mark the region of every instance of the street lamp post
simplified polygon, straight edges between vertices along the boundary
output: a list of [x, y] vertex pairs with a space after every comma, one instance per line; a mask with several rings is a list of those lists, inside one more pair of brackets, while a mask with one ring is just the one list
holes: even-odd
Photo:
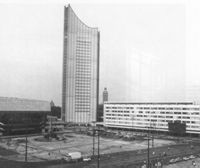
[[95, 132], [93, 128], [93, 158], [94, 156], [95, 152], [94, 154], [95, 150]]
[[88, 116], [87, 127], [89, 126], [90, 120], [90, 115], [91, 115], [89, 111]]
[[154, 149], [154, 132], [153, 132], [155, 127], [155, 123], [153, 122], [151, 123], [152, 135], [152, 149]]
[[132, 138], [133, 136], [133, 125], [134, 115], [131, 115], [132, 125]]
[[148, 154], [147, 152], [148, 156], [147, 163], [148, 168], [150, 168], [150, 155], [149, 142], [150, 141], [149, 134], [149, 127], [148, 129]]
[[148, 143], [147, 146], [148, 144], [147, 153], [147, 168], [150, 168], [150, 140], [151, 140], [150, 136], [149, 132], [150, 133], [149, 131], [150, 127], [148, 127], [148, 132], [147, 139]]
[[27, 134], [25, 139], [26, 139], [25, 154], [25, 162], [27, 162]]
[[94, 130], [95, 126], [95, 121], [92, 122], [93, 126], [92, 124], [93, 128], [93, 158], [95, 154], [95, 128]]
[[98, 166], [97, 164], [98, 168], [99, 168], [99, 164], [100, 156], [100, 148], [99, 150], [100, 146], [100, 141], [99, 132], [99, 128], [98, 131]]

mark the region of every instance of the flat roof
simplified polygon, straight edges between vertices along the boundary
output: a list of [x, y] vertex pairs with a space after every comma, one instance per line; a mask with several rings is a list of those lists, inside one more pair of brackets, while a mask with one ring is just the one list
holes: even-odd
[[50, 102], [42, 100], [25, 99], [23, 98], [6, 97], [0, 97], [0, 111], [51, 111]]
[[140, 105], [155, 105], [159, 104], [160, 105], [193, 105], [193, 102], [104, 102], [104, 104], [128, 104], [137, 105], [135, 104]]

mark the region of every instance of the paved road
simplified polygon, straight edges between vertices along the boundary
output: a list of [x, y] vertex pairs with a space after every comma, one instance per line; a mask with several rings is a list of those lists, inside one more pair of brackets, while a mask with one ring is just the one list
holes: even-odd
[[[100, 165], [101, 168], [111, 168], [124, 167], [129, 168], [138, 167], [134, 164], [140, 161], [141, 162], [143, 162], [143, 160], [147, 160], [147, 151], [145, 150], [141, 150], [139, 154], [138, 151], [124, 152], [120, 153], [116, 153], [109, 155], [101, 156]], [[186, 144], [182, 145], [178, 145], [171, 147], [168, 151], [168, 147], [161, 147], [154, 150], [155, 151], [155, 155], [152, 155], [152, 149], [151, 152], [151, 156], [149, 157], [154, 157], [154, 161], [158, 159], [162, 161], [172, 155], [179, 155], [190, 154], [193, 152], [200, 152], [200, 147], [196, 145], [194, 149], [191, 149], [189, 145], [184, 145]], [[73, 166], [71, 167], [78, 168], [95, 168], [97, 164], [97, 161], [93, 161], [89, 163], [79, 163], [73, 164]], [[68, 167], [70, 168], [71, 165], [52, 165], [50, 166], [46, 166], [49, 168], [64, 168]], [[167, 153], [167, 156], [160, 156], [161, 152], [162, 153], [165, 152]]]
[[[106, 168], [129, 167], [134, 168], [132, 167], [138, 167], [133, 165], [139, 161], [147, 160], [147, 150], [145, 149], [146, 150], [134, 151], [130, 151], [117, 153], [102, 155], [101, 157], [100, 164], [100, 168]], [[0, 162], [1, 168], [53, 168], [93, 168], [97, 167], [97, 160], [94, 160], [90, 162], [83, 162], [68, 164], [64, 164], [60, 162], [54, 163], [56, 162], [52, 162], [32, 163], [28, 163], [9, 161], [2, 158], [0, 158]], [[171, 145], [169, 149], [167, 146], [156, 148], [154, 151], [155, 152], [154, 156], [152, 153], [153, 151], [151, 148], [150, 150], [151, 156], [149, 157], [155, 157], [159, 158], [163, 160], [167, 157], [173, 155], [178, 155], [182, 154], [183, 155], [187, 153], [188, 154], [200, 152], [200, 147], [198, 144], [194, 144], [194, 148], [192, 149], [189, 144], [179, 144], [181, 145], [176, 145], [172, 146]], [[162, 156], [163, 152], [166, 152], [167, 156]], [[12, 155], [12, 152], [7, 154]]]
[[[195, 158], [197, 159], [187, 160], [189, 161], [184, 161], [174, 164], [167, 165], [162, 168], [200, 168], [200, 158]], [[194, 166], [193, 161], [195, 161], [195, 165]]]

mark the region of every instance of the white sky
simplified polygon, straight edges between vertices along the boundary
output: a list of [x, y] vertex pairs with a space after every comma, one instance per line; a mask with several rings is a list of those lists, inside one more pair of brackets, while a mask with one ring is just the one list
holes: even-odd
[[[196, 1], [134, 1], [131, 3], [127, 1], [92, 3], [88, 1], [87, 3], [71, 2], [71, 6], [80, 19], [89, 26], [99, 28], [101, 35], [100, 46], [100, 97], [103, 87], [107, 87], [109, 92], [109, 99], [112, 101], [183, 101], [185, 96], [184, 91], [185, 85], [200, 85], [200, 71], [198, 67], [200, 60], [200, 52], [199, 48], [200, 42], [200, 4]], [[62, 76], [63, 38], [64, 5], [68, 5], [69, 1], [11, 1], [0, 1], [0, 75], [1, 79], [0, 86], [0, 96], [30, 98], [48, 100], [53, 100], [57, 105], [61, 105]]]

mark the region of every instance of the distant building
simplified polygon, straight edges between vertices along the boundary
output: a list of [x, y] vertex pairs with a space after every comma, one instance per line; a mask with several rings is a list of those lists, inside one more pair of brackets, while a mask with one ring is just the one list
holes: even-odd
[[103, 116], [104, 108], [104, 104], [103, 106], [104, 103], [108, 101], [108, 93], [107, 88], [104, 88], [103, 94], [103, 104], [101, 104], [98, 105], [97, 116], [97, 121], [99, 122], [103, 122]]
[[51, 101], [50, 104], [51, 107], [54, 107], [55, 105], [53, 101]]
[[103, 95], [103, 104], [98, 104], [97, 117], [97, 121], [99, 122], [103, 122], [103, 118], [104, 104], [103, 106], [104, 102], [107, 102], [108, 100], [108, 93], [107, 88], [104, 88]]
[[98, 106], [97, 115], [97, 122], [103, 122], [103, 104], [99, 104]]
[[104, 88], [103, 95], [103, 103], [108, 101], [108, 93], [107, 88]]
[[99, 91], [99, 46], [100, 34], [97, 28], [93, 28], [89, 27], [78, 18], [70, 6], [64, 8], [64, 42], [63, 65], [63, 75], [62, 98], [62, 120], [66, 122], [83, 123], [91, 123], [92, 121], [96, 121], [96, 116], [98, 103]]
[[0, 118], [1, 128], [3, 128], [3, 134], [19, 134], [30, 133], [41, 132], [42, 129], [45, 125], [47, 115], [49, 114], [51, 110], [50, 106], [50, 102], [47, 101], [35, 100], [26, 99], [16, 98], [0, 97]]
[[51, 109], [51, 113], [49, 115], [53, 117], [53, 118], [56, 117], [60, 119], [61, 117], [61, 107], [57, 106], [56, 107], [53, 101], [50, 102]]
[[[50, 133], [50, 134], [54, 132], [55, 131], [63, 131], [65, 123], [64, 121], [60, 120], [61, 118], [61, 107], [57, 106], [56, 107], [53, 101], [50, 102], [51, 108], [51, 112], [50, 112], [48, 116], [47, 114], [47, 120], [46, 125], [44, 131]], [[50, 135], [53, 136], [53, 135], [54, 134]]]
[[166, 132], [169, 131], [168, 123], [172, 123], [176, 122], [185, 123], [186, 125], [186, 133], [200, 134], [200, 105], [196, 105], [192, 103], [188, 102], [184, 103], [180, 102], [168, 103], [119, 103], [106, 102], [104, 105], [104, 125], [107, 127], [124, 128], [140, 130], [146, 130], [150, 129], [158, 131], [162, 131]]
[[51, 106], [51, 111], [50, 115], [53, 116], [58, 117], [56, 118], [61, 118], [61, 107], [57, 106]]

